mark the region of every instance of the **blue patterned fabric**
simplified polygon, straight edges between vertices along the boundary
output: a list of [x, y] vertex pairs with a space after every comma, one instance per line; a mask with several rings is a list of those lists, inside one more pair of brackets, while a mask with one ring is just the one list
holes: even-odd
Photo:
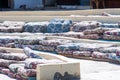
[[62, 51], [69, 50], [79, 50], [79, 46], [80, 48], [79, 44], [75, 43], [68, 43], [70, 44], [61, 45], [57, 46], [57, 49]]
[[97, 28], [89, 30], [85, 30], [84, 32], [85, 36], [87, 34], [102, 34], [106, 31], [107, 31], [111, 30], [108, 28], [104, 28], [98, 27], [100, 28]]
[[15, 43], [18, 44], [29, 44], [27, 45], [34, 44], [39, 44], [39, 41], [45, 40], [47, 38], [45, 37], [44, 37], [40, 36], [42, 37], [36, 36], [27, 36], [25, 37], [21, 37], [15, 40]]
[[71, 20], [67, 20], [59, 19], [54, 19], [52, 20], [51, 20], [47, 28], [47, 32], [50, 33], [59, 33], [66, 32], [70, 31], [70, 29], [72, 22]]
[[15, 44], [15, 48], [23, 48], [28, 47], [35, 50], [40, 50], [44, 51], [55, 52], [56, 47], [52, 46], [48, 46], [38, 45], [29, 45], [19, 44]]
[[99, 51], [103, 53], [120, 53], [120, 47], [109, 47], [105, 48], [100, 48]]
[[47, 33], [47, 27], [49, 23], [50, 22], [28, 22], [30, 23], [26, 23], [23, 28], [24, 30], [24, 32], [39, 33]]
[[0, 43], [5, 44], [16, 42], [14, 41], [20, 37], [17, 36], [12, 37], [10, 36], [0, 36]]
[[30, 58], [34, 58], [41, 59], [43, 58], [39, 56], [36, 52], [31, 49], [27, 47], [25, 47], [24, 50], [25, 54]]
[[120, 61], [120, 56], [118, 56], [114, 53], [110, 54], [108, 56], [109, 59]]
[[95, 51], [99, 49], [101, 47], [105, 47], [107, 45], [103, 44], [105, 45], [102, 44], [92, 43], [68, 43], [64, 45], [61, 45], [57, 46], [57, 49], [62, 51], [73, 50], [87, 51]]
[[92, 56], [92, 52], [90, 51], [74, 51], [73, 54], [74, 57], [81, 57], [82, 56], [87, 57], [91, 57]]

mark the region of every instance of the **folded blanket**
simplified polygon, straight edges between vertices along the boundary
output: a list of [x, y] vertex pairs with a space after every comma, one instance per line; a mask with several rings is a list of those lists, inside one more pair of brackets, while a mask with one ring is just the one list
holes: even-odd
[[14, 41], [19, 38], [21, 37], [17, 36], [13, 36], [15, 37], [7, 36], [0, 36], [0, 43], [5, 44], [16, 42]]
[[27, 69], [25, 68], [25, 64], [11, 64], [10, 66], [9, 64], [9, 69], [13, 72], [19, 74], [21, 76], [26, 77], [24, 78], [32, 77], [36, 77], [36, 70], [34, 69]]
[[0, 27], [0, 32], [5, 32], [9, 33], [18, 32], [23, 32], [23, 26], [25, 23], [26, 22], [14, 21], [5, 21], [2, 23], [2, 27]]
[[120, 36], [108, 35], [103, 35], [103, 39], [108, 40], [120, 40]]
[[57, 47], [52, 46], [48, 46], [38, 45], [27, 45], [19, 44], [15, 44], [15, 48], [23, 48], [28, 47], [32, 49], [37, 50], [47, 51], [54, 52], [56, 48]]
[[22, 61], [26, 59], [27, 58], [28, 58], [25, 54], [19, 53], [0, 53], [0, 58], [3, 59], [11, 60]]
[[24, 48], [24, 53], [30, 58], [43, 59], [38, 53], [31, 49], [27, 47]]
[[85, 30], [94, 29], [99, 27], [101, 23], [96, 21], [84, 21], [77, 23], [73, 25], [72, 30], [72, 31], [77, 32], [83, 32]]
[[73, 55], [73, 52], [75, 51], [71, 50], [64, 51], [62, 50], [56, 50], [57, 53], [61, 55]]
[[70, 50], [79, 50], [80, 45], [78, 44], [80, 43], [68, 43], [66, 44], [57, 46], [57, 50], [65, 51]]
[[0, 67], [4, 67], [8, 68], [10, 64], [15, 63], [17, 63], [17, 61], [10, 60], [0, 59]]
[[73, 54], [74, 57], [81, 57], [82, 56], [87, 57], [91, 57], [92, 53], [91, 51], [74, 51]]
[[[0, 73], [7, 75], [12, 78], [14, 78], [18, 80], [27, 80], [31, 77], [27, 76], [24, 76], [24, 74], [20, 75], [17, 73], [12, 72], [10, 69], [6, 68], [4, 68], [0, 67]], [[33, 72], [32, 70], [31, 72]], [[36, 77], [36, 76], [35, 75], [35, 77]]]
[[75, 50], [79, 51], [77, 50], [84, 51], [86, 50], [91, 51], [97, 51], [99, 48], [104, 47], [108, 47], [110, 45], [96, 43], [68, 43], [64, 45], [61, 45], [57, 46], [57, 50], [66, 51], [70, 50], [77, 51]]
[[107, 59], [108, 58], [108, 54], [103, 53], [99, 52], [93, 52], [92, 55], [93, 59], [94, 58]]
[[40, 40], [41, 41], [46, 39], [46, 37], [42, 37], [41, 35], [41, 37], [35, 36], [27, 36], [25, 37], [21, 37], [15, 40], [15, 43], [18, 44], [30, 44], [28, 45], [33, 44], [38, 44]]
[[38, 64], [50, 64], [53, 63], [51, 64], [55, 63], [53, 64], [60, 63], [64, 62], [56, 59], [47, 60], [45, 59], [40, 59], [30, 58], [28, 59], [27, 59], [23, 62], [25, 62], [25, 68], [30, 69], [36, 69]]
[[117, 56], [116, 53], [112, 53], [108, 55], [108, 58], [114, 60], [120, 61], [120, 56]]
[[18, 74], [23, 77], [28, 77], [26, 78], [31, 77], [36, 77], [36, 70], [34, 69], [28, 69], [22, 68], [18, 68]]
[[46, 33], [47, 31], [47, 27], [49, 23], [50, 22], [28, 22], [30, 23], [26, 23], [23, 28], [24, 30], [24, 32], [39, 33]]
[[26, 23], [22, 21], [5, 21], [4, 20], [3, 25], [8, 26], [16, 26], [14, 27], [21, 26], [22, 26]]
[[120, 47], [108, 47], [104, 48], [101, 48], [98, 50], [102, 53], [120, 53]]
[[23, 63], [17, 64], [19, 63], [13, 63], [9, 65], [9, 68], [12, 72], [17, 73], [19, 68], [24, 67], [25, 67], [25, 64]]
[[78, 32], [68, 31], [70, 32], [62, 33], [63, 34], [58, 36], [62, 36], [69, 37], [78, 38], [82, 38], [80, 37], [84, 36], [83, 32]]
[[72, 24], [72, 21], [70, 20], [56, 19], [52, 19], [54, 20], [51, 20], [47, 28], [47, 32], [50, 33], [59, 33], [66, 32], [70, 31], [70, 28]]
[[98, 27], [100, 28], [97, 28], [89, 30], [85, 30], [84, 32], [85, 36], [87, 34], [102, 34], [106, 31], [114, 29], [112, 28], [104, 28]]
[[40, 59], [31, 58], [27, 59], [25, 61], [25, 68], [32, 69], [36, 69], [38, 64], [46, 64], [47, 62], [48, 61], [44, 59]]
[[112, 30], [106, 31], [105, 30], [104, 35], [108, 35], [115, 36], [120, 36], [120, 29], [114, 29], [116, 30]]
[[55, 46], [55, 47], [62, 44], [68, 43], [72, 43], [72, 41], [70, 40], [58, 39], [53, 39], [49, 40], [45, 40], [39, 41], [40, 46], [41, 45], [48, 46]]

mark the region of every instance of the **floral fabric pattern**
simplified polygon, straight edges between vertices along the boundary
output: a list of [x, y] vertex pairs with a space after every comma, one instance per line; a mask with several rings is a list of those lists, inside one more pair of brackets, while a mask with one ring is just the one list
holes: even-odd
[[12, 33], [15, 32], [23, 32], [23, 26], [25, 23], [26, 22], [14, 21], [3, 21], [5, 22], [1, 23], [0, 28], [0, 32]]
[[52, 19], [54, 20], [51, 20], [47, 28], [47, 33], [59, 33], [66, 32], [70, 31], [70, 28], [72, 24], [72, 21], [70, 20], [56, 19]]
[[27, 58], [28, 58], [25, 54], [17, 53], [11, 53], [7, 54], [3, 53], [0, 53], [0, 58], [3, 59], [11, 60], [22, 61], [26, 59]]
[[78, 23], [75, 23], [72, 28], [72, 31], [77, 32], [81, 32], [85, 30], [94, 29], [99, 27], [101, 23], [96, 21], [82, 21]]
[[26, 23], [24, 26], [24, 32], [38, 33], [46, 33], [47, 31], [47, 27], [49, 23], [50, 22], [28, 22], [30, 23]]

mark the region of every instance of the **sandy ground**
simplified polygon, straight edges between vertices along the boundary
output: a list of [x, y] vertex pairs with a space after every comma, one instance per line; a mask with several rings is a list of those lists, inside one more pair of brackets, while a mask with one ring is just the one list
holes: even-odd
[[120, 75], [119, 77], [120, 71], [120, 65], [113, 64], [106, 62], [100, 62], [92, 61], [84, 60], [80, 60], [81, 66], [81, 80], [116, 80], [120, 79]]
[[[76, 60], [80, 62], [81, 66], [80, 65], [81, 71], [81, 80], [116, 80], [120, 79], [120, 74], [119, 76], [120, 72], [120, 65], [110, 63], [106, 62], [100, 62], [94, 61], [84, 60], [74, 59], [70, 59], [72, 60]], [[11, 79], [7, 76], [0, 74], [0, 80], [14, 80], [16, 79]]]
[[2, 22], [6, 20], [10, 20], [15, 21], [13, 20], [19, 21], [23, 21], [27, 22], [31, 21], [35, 22], [33, 21], [49, 21], [54, 18], [58, 18], [69, 19], [75, 21], [81, 21], [90, 20], [97, 21], [95, 20], [102, 22], [108, 22], [112, 23], [110, 22], [114, 23], [120, 21], [120, 17], [105, 17], [107, 16], [103, 17], [85, 17], [87, 16], [79, 17], [73, 17], [70, 15], [100, 15], [104, 12], [111, 13], [109, 14], [116, 15], [120, 15], [120, 8], [116, 9], [99, 9], [83, 10], [48, 10], [32, 11], [1, 11], [0, 14], [0, 22]]
[[120, 15], [120, 8], [115, 8], [117, 9], [98, 9], [84, 10], [62, 10], [58, 9], [52, 10], [45, 10], [31, 11], [2, 11], [0, 12], [0, 16], [62, 16], [77, 15], [89, 15], [87, 14], [92, 15], [101, 15], [102, 12], [106, 12], [114, 15]]

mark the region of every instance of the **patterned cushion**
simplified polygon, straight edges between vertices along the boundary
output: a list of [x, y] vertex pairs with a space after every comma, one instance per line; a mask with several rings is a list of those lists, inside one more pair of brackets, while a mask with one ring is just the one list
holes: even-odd
[[110, 45], [101, 44], [93, 43], [68, 43], [64, 45], [61, 45], [57, 46], [57, 49], [62, 51], [66, 51], [70, 50], [77, 51], [75, 50], [79, 51], [77, 50], [86, 51], [95, 51], [102, 47], [106, 47]]
[[25, 67], [25, 64], [21, 63], [23, 64], [19, 64], [17, 63], [15, 64], [11, 64], [10, 63], [9, 68], [12, 72], [17, 73], [18, 69], [18, 68]]
[[10, 54], [6, 53], [8, 54], [2, 53], [0, 53], [0, 58], [3, 59], [11, 60], [22, 61], [26, 59], [27, 58], [28, 58], [25, 54], [19, 53], [8, 53]]
[[1, 59], [0, 60], [0, 67], [8, 67], [10, 64], [18, 62], [16, 61], [9, 60]]
[[96, 21], [83, 21], [81, 22], [75, 23], [72, 28], [72, 31], [77, 32], [81, 32], [85, 30], [94, 29], [100, 26], [101, 23]]
[[70, 29], [72, 22], [71, 20], [67, 20], [59, 19], [55, 19], [51, 20], [51, 21], [48, 26], [47, 28], [47, 32], [50, 33], [59, 33], [66, 32], [70, 31]]
[[102, 53], [120, 53], [120, 47], [108, 47], [104, 48], [101, 48], [98, 50]]
[[93, 52], [92, 57], [95, 58], [99, 58], [104, 59], [108, 58], [107, 54], [99, 52]]
[[106, 31], [111, 30], [108, 28], [94, 28], [96, 29], [86, 30], [85, 29], [84, 34], [102, 34]]
[[40, 46], [41, 45], [48, 46], [56, 46], [67, 43], [72, 43], [72, 41], [70, 40], [58, 39], [50, 39], [52, 40], [47, 40], [39, 41]]
[[87, 57], [91, 57], [92, 53], [91, 51], [74, 51], [73, 54], [73, 56], [78, 57], [84, 56]]
[[26, 59], [25, 62], [25, 68], [32, 69], [36, 69], [38, 64], [50, 64], [53, 63], [51, 64], [55, 63], [53, 64], [60, 63], [64, 62], [56, 59], [47, 60], [45, 59], [41, 59], [29, 58], [30, 59]]
[[47, 60], [43, 59], [41, 59], [29, 58], [30, 59], [26, 59], [25, 62], [25, 67], [29, 69], [36, 69], [37, 65], [39, 64], [43, 64], [47, 63]]
[[114, 60], [120, 61], [120, 56], [117, 56], [116, 53], [112, 53], [108, 55], [108, 58]]
[[0, 32], [5, 32], [9, 33], [18, 32], [23, 32], [23, 26], [25, 23], [26, 22], [14, 21], [5, 21], [2, 23], [2, 27], [0, 27]]
[[105, 30], [104, 35], [109, 35], [116, 36], [120, 36], [120, 29], [116, 29], [112, 30], [106, 31]]
[[102, 35], [96, 34], [86, 34], [88, 35], [81, 36], [81, 38], [86, 39], [98, 39], [102, 38]]
[[30, 58], [34, 58], [41, 59], [43, 58], [39, 56], [38, 53], [27, 47], [25, 47], [24, 50], [25, 54]]
[[37, 32], [42, 33], [46, 33], [47, 31], [46, 32], [47, 28], [47, 27], [49, 23], [50, 22], [28, 22], [30, 23], [26, 23], [24, 26], [24, 32], [39, 33]]
[[15, 40], [15, 43], [18, 44], [30, 44], [28, 45], [33, 44], [38, 44], [39, 42], [39, 41], [47, 39], [45, 38], [47, 37], [44, 37], [40, 36], [42, 37], [36, 36], [27, 36], [25, 37], [21, 37]]
[[104, 34], [103, 39], [108, 40], [120, 40], [120, 36], [109, 35], [105, 35]]

